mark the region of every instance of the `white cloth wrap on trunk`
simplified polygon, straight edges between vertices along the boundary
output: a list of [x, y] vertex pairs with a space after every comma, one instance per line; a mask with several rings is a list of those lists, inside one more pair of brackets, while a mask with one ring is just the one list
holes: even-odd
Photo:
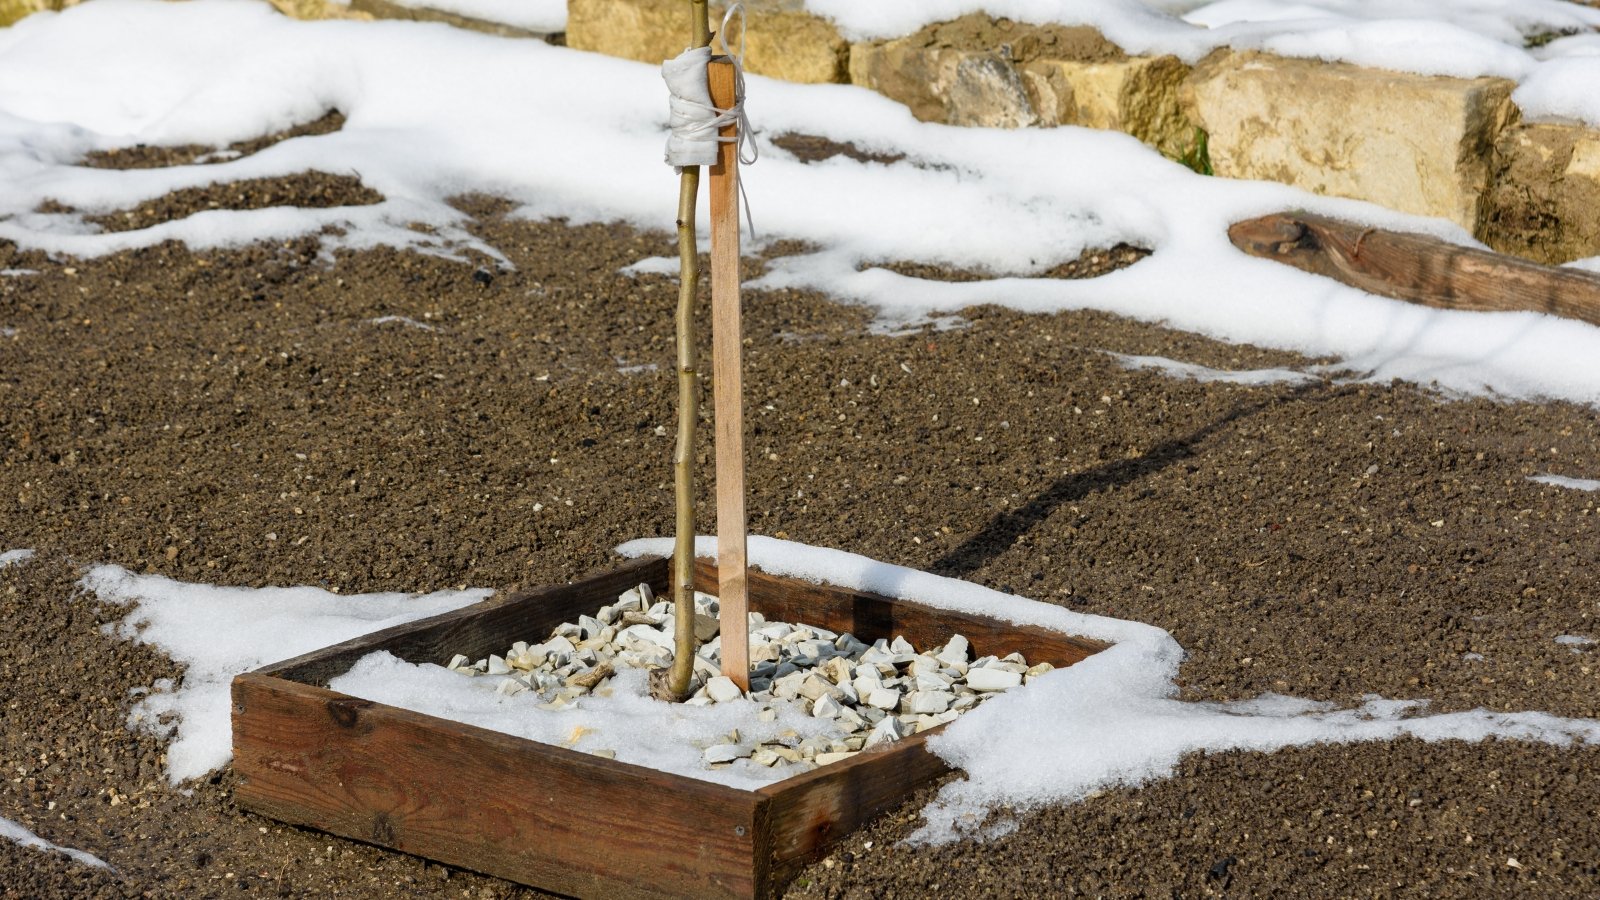
[[665, 161], [675, 167], [714, 165], [717, 161], [719, 145], [717, 138], [718, 112], [712, 103], [707, 77], [707, 66], [712, 55], [710, 47], [690, 48], [675, 58], [663, 62], [662, 75], [669, 89], [670, 133], [666, 146]]

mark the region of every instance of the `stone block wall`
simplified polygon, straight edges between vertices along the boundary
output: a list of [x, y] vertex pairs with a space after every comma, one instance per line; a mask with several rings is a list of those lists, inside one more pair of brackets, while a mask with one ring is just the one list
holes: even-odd
[[1483, 216], [1497, 138], [1517, 115], [1509, 99], [1515, 83], [1502, 79], [1465, 79], [1414, 75], [1311, 60], [1221, 51], [1202, 61], [1184, 82], [1182, 105], [1208, 134], [1210, 154], [1217, 175], [1282, 182], [1322, 194], [1363, 199], [1405, 212], [1442, 217], [1474, 230]]
[[[744, 0], [747, 31], [745, 38], [745, 65], [751, 73], [804, 83], [846, 82], [850, 46], [830, 22], [804, 12], [800, 0]], [[682, 52], [688, 44], [688, 4], [682, 0], [568, 0], [567, 46], [657, 64]], [[718, 27], [728, 4], [712, 1], [710, 12], [714, 31]]]
[[1189, 69], [1174, 57], [1131, 57], [1091, 28], [1029, 25], [971, 14], [894, 41], [857, 44], [850, 49], [849, 80], [906, 104], [918, 119], [951, 124], [1002, 127], [1078, 125], [1124, 131], [1168, 152], [1182, 152], [1193, 128], [1179, 106], [1178, 89]]
[[1073, 125], [1125, 132], [1169, 154], [1179, 154], [1192, 143], [1194, 123], [1180, 104], [1180, 89], [1190, 69], [1175, 57], [1133, 57], [1101, 61], [1051, 59], [1030, 63], [1023, 71], [1038, 96], [1065, 96], [1067, 100], [1054, 115], [1043, 115], [1041, 125]]
[[[1278, 181], [1318, 193], [1370, 201], [1398, 210], [1453, 220], [1497, 249], [1553, 263], [1600, 254], [1600, 129], [1523, 124], [1510, 96], [1515, 85], [1503, 79], [1424, 76], [1248, 52], [1218, 51], [1192, 68], [1173, 57], [1131, 56], [1092, 29], [1030, 25], [973, 14], [894, 40], [847, 44], [829, 22], [805, 14], [798, 0], [747, 0], [751, 29], [750, 70], [797, 81], [854, 83], [901, 102], [920, 120], [960, 125], [1009, 128], [1072, 125], [1123, 131], [1175, 158], [1192, 147], [1197, 127], [1206, 131], [1212, 165], [1218, 176]], [[682, 49], [683, 0], [569, 0], [568, 45], [655, 63]]]

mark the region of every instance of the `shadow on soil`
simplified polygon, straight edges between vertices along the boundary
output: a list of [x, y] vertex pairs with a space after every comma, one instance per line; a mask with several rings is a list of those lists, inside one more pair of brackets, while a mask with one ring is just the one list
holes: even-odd
[[999, 514], [986, 525], [932, 564], [929, 570], [941, 576], [963, 578], [975, 573], [1006, 552], [1024, 535], [1053, 515], [1059, 507], [1095, 493], [1127, 485], [1195, 455], [1199, 445], [1236, 422], [1250, 417], [1274, 405], [1316, 392], [1325, 395], [1336, 386], [1323, 382], [1297, 384], [1280, 395], [1237, 407], [1219, 419], [1187, 434], [1160, 442], [1138, 457], [1110, 462], [1093, 469], [1060, 477], [1047, 488], [1019, 507]]

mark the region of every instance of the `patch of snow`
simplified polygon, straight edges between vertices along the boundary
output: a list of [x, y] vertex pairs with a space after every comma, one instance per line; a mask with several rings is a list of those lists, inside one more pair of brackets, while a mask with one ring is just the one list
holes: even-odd
[[816, 333], [804, 334], [786, 330], [782, 330], [773, 334], [777, 339], [787, 344], [810, 343], [829, 339], [826, 333]]
[[397, 324], [416, 329], [433, 332], [439, 330], [434, 326], [405, 316], [393, 315], [387, 315], [366, 320], [369, 324], [376, 325]]
[[43, 839], [16, 821], [0, 817], [0, 837], [27, 847], [47, 852], [58, 852], [64, 854], [82, 864], [97, 868], [114, 871], [113, 867], [98, 857], [88, 852], [56, 844]]
[[680, 274], [681, 262], [677, 257], [661, 256], [645, 257], [620, 269], [618, 273], [630, 277], [646, 274], [654, 274], [667, 275], [676, 277]]
[[429, 594], [379, 593], [343, 596], [313, 587], [242, 588], [186, 583], [156, 575], [136, 575], [115, 565], [93, 567], [79, 583], [105, 603], [136, 604], [126, 617], [106, 629], [124, 639], [154, 646], [187, 667], [179, 685], [157, 682], [130, 713], [129, 726], [162, 736], [176, 735], [167, 749], [168, 777], [173, 784], [198, 777], [227, 763], [231, 757], [230, 681], [235, 675], [372, 632], [459, 608], [491, 596], [487, 589], [437, 591]]
[[[1525, 49], [1529, 38], [1570, 30], [1586, 30], [1600, 25], [1600, 14], [1556, 0], [1468, 0], [1459, 3], [1434, 0], [1221, 0], [1188, 12], [1183, 20], [1210, 28], [1212, 37], [1234, 46], [1253, 46], [1288, 55], [1337, 60], [1393, 70], [1466, 77], [1486, 75], [1520, 79], [1536, 66], [1536, 56]], [[1413, 42], [1408, 54], [1405, 42]]]
[[767, 768], [742, 759], [725, 769], [708, 769], [695, 742], [706, 746], [737, 728], [743, 742], [755, 743], [775, 739], [783, 730], [794, 729], [802, 738], [828, 731], [833, 722], [811, 717], [800, 704], [782, 704], [775, 721], [759, 722], [756, 713], [761, 705], [747, 699], [698, 707], [662, 703], [649, 697], [645, 670], [624, 668], [611, 678], [611, 697], [588, 695], [557, 711], [533, 709], [534, 695], [506, 696], [496, 693], [501, 677], [468, 678], [437, 665], [408, 663], [385, 652], [365, 656], [347, 673], [330, 680], [329, 688], [346, 694], [534, 740], [579, 750], [612, 749], [618, 760], [749, 790], [788, 776], [783, 768]]
[[[1483, 710], [1420, 716], [1426, 701], [1400, 701], [1371, 697], [1357, 709], [1336, 709], [1332, 704], [1271, 694], [1244, 701], [1213, 703], [1179, 701], [1175, 678], [1184, 652], [1166, 631], [1149, 625], [1083, 614], [972, 584], [837, 551], [752, 535], [748, 547], [749, 563], [770, 573], [837, 585], [1099, 640], [1112, 645], [1080, 663], [1036, 678], [1026, 689], [1009, 692], [955, 721], [927, 747], [968, 776], [945, 786], [923, 814], [926, 821], [912, 842], [937, 843], [981, 835], [999, 808], [1024, 810], [1052, 803], [1071, 803], [1110, 786], [1135, 786], [1170, 776], [1183, 756], [1198, 751], [1249, 750], [1261, 752], [1315, 744], [1389, 740], [1408, 735], [1427, 740], [1481, 740], [1494, 736], [1555, 744], [1600, 743], [1600, 721], [1562, 718], [1539, 712], [1505, 713]], [[672, 539], [643, 539], [617, 548], [624, 556], [671, 555]], [[696, 554], [715, 556], [716, 538], [698, 537]]]
[[959, 315], [919, 315], [906, 316], [880, 316], [868, 325], [867, 332], [874, 335], [892, 337], [901, 337], [921, 334], [928, 329], [938, 333], [967, 329], [971, 325], [970, 321]]
[[0, 277], [18, 277], [39, 274], [37, 270], [22, 268], [0, 268]]
[[1484, 661], [1486, 658], [1483, 654], [1475, 652], [1467, 652], [1462, 655], [1462, 660], [1467, 661]]
[[1561, 38], [1533, 51], [1533, 55], [1543, 62], [1523, 80], [1513, 94], [1513, 99], [1529, 118], [1576, 121], [1600, 127], [1600, 103], [1596, 99], [1595, 85], [1600, 84], [1600, 35], [1589, 33]]
[[35, 556], [35, 551], [31, 549], [16, 549], [3, 552], [0, 552], [0, 569], [15, 565], [19, 565]]
[[1569, 634], [1564, 634], [1554, 638], [1555, 643], [1577, 649], [1582, 649], [1594, 646], [1597, 643], [1595, 639], [1585, 636]]
[[1261, 386], [1283, 383], [1299, 383], [1318, 380], [1316, 376], [1303, 372], [1285, 369], [1226, 370], [1154, 356], [1129, 355], [1112, 352], [1107, 353], [1128, 369], [1153, 369], [1171, 377], [1202, 382], [1216, 382], [1252, 386]]
[[659, 368], [659, 364], [653, 363], [638, 364], [618, 366], [617, 371], [623, 374], [640, 374], [657, 371]]
[[230, 160], [237, 158], [243, 155], [240, 151], [229, 149], [221, 149], [204, 154], [196, 158], [195, 162], [199, 164], [211, 163]]
[[[0, 30], [0, 239], [56, 253], [94, 256], [175, 239], [203, 249], [338, 230], [322, 239], [333, 249], [394, 245], [431, 253], [504, 255], [472, 234], [449, 197], [475, 191], [509, 197], [521, 216], [664, 227], [675, 219], [676, 192], [670, 171], [660, 164], [667, 107], [656, 67], [524, 40], [507, 40], [419, 23], [296, 22], [253, 3], [166, 4], [144, 0], [98, 0]], [[1003, 130], [917, 123], [905, 107], [861, 88], [786, 83], [751, 76], [749, 110], [764, 133], [798, 132], [905, 155], [897, 164], [861, 163], [841, 156], [809, 165], [774, 154], [742, 175], [767, 241], [792, 240], [815, 249], [773, 260], [751, 287], [809, 289], [874, 308], [890, 322], [949, 315], [971, 305], [997, 304], [1032, 313], [1094, 308], [1222, 339], [1328, 357], [1374, 381], [1402, 378], [1456, 393], [1600, 403], [1600, 328], [1540, 314], [1435, 310], [1374, 296], [1236, 250], [1225, 235], [1234, 221], [1293, 208], [1475, 245], [1463, 228], [1273, 184], [1201, 177], [1125, 135], [1075, 128]], [[353, 172], [387, 199], [375, 205], [327, 209], [209, 210], [144, 229], [104, 234], [83, 216], [139, 206], [174, 189], [308, 171]], [[1155, 47], [1195, 42], [1194, 51], [1262, 25], [1243, 21], [1208, 30], [1131, 0], [1005, 0], [990, 11], [1032, 21], [1083, 21]], [[225, 144], [314, 119], [332, 107], [348, 117], [341, 131], [286, 140], [246, 157], [211, 165], [118, 171], [76, 165], [86, 152], [131, 144]], [[1515, 56], [1510, 35], [1566, 22], [1600, 22], [1600, 12], [1550, 0], [1475, 0], [1465, 8], [1430, 7], [1436, 35], [1461, 34]], [[958, 284], [910, 278], [869, 264], [894, 259], [1027, 275], [1122, 241], [1156, 250], [1135, 266], [1087, 281], [1013, 276]], [[967, 0], [812, 0], [813, 8], [886, 28], [978, 8]], [[1377, 0], [1307, 0], [1317, 23], [1338, 15], [1342, 34], [1412, 26], [1384, 16]], [[46, 198], [80, 210], [69, 215], [33, 212]], [[1575, 42], [1546, 63], [1584, 58], [1588, 44]], [[1307, 42], [1314, 29], [1278, 24], [1279, 32]], [[1428, 11], [1412, 2], [1395, 8], [1415, 17]], [[571, 178], [573, 171], [603, 172], [605, 177]]]
[[565, 31], [567, 15], [566, 0], [394, 0], [398, 5], [409, 8], [433, 9], [487, 22], [498, 23], [545, 34]]
[[1535, 482], [1564, 488], [1588, 491], [1600, 490], [1600, 480], [1579, 478], [1550, 474], [1545, 474], [1534, 476], [1528, 476], [1527, 480]]

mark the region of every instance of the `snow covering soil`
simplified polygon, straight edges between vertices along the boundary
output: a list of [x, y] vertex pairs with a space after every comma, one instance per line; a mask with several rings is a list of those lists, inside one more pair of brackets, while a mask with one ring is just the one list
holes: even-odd
[[64, 854], [78, 862], [92, 867], [110, 870], [111, 866], [99, 857], [85, 851], [59, 845], [43, 839], [19, 823], [0, 816], [0, 837], [24, 846], [46, 852], [56, 852]]
[[1128, 368], [1137, 369], [1152, 369], [1177, 378], [1184, 378], [1204, 382], [1216, 382], [1257, 386], [1281, 383], [1299, 383], [1316, 380], [1316, 375], [1289, 369], [1225, 370], [1154, 356], [1112, 353], [1113, 358]]
[[151, 684], [129, 714], [130, 727], [173, 738], [166, 755], [168, 776], [173, 784], [200, 776], [227, 763], [232, 756], [230, 682], [235, 675], [395, 625], [453, 610], [488, 597], [493, 591], [480, 589], [436, 592], [422, 595], [383, 593], [343, 596], [313, 587], [242, 588], [182, 583], [159, 575], [137, 575], [114, 565], [92, 567], [80, 584], [102, 602], [137, 604], [113, 629], [122, 638], [154, 646], [187, 666], [180, 684]]
[[1586, 491], [1600, 490], [1600, 479], [1577, 478], [1573, 477], [1553, 474], [1545, 474], [1534, 476], [1529, 476], [1529, 481], [1565, 488]]
[[[675, 215], [670, 173], [660, 165], [666, 115], [665, 93], [654, 67], [545, 45], [410, 23], [297, 22], [242, 0], [176, 5], [136, 0], [102, 0], [55, 14], [36, 14], [0, 36], [0, 238], [49, 252], [94, 256], [175, 239], [201, 249], [326, 232], [329, 247], [403, 246], [431, 253], [504, 255], [467, 231], [468, 216], [445, 201], [464, 192], [483, 192], [517, 200], [520, 215], [664, 227]], [[1460, 227], [1274, 185], [1200, 177], [1124, 135], [1071, 128], [1009, 132], [916, 123], [904, 108], [866, 90], [834, 85], [798, 85], [751, 77], [749, 108], [758, 130], [809, 134], [904, 158], [890, 164], [837, 157], [811, 165], [770, 146], [745, 178], [762, 240], [793, 239], [815, 249], [777, 260], [751, 288], [809, 288], [877, 308], [886, 319], [909, 321], [984, 303], [1038, 312], [1096, 308], [1215, 337], [1332, 358], [1365, 378], [1413, 380], [1461, 393], [1600, 401], [1600, 329], [1535, 313], [1477, 313], [1428, 309], [1377, 297], [1238, 252], [1225, 237], [1229, 223], [1291, 207], [1471, 243]], [[180, 188], [312, 170], [355, 174], [385, 200], [364, 206], [207, 211], [142, 229], [105, 234], [84, 217], [138, 206]], [[87, 152], [136, 144], [226, 144], [315, 119], [335, 107], [348, 117], [338, 132], [298, 137], [223, 163], [121, 171], [76, 165]], [[1209, 33], [1131, 2], [1019, 2], [994, 10], [1019, 17], [1098, 18], [1116, 38], [1135, 22], [1150, 36]], [[1154, 248], [1154, 255], [1113, 275], [1081, 282], [1033, 277], [1084, 251], [1123, 243]], [[1583, 24], [1600, 14], [1566, 4], [1485, 4], [1481, 32], [1498, 20], [1540, 28]], [[963, 3], [886, 2], [860, 5], [858, 27], [883, 30], [962, 12]], [[876, 266], [890, 261], [915, 261], [995, 273], [992, 279], [956, 284], [912, 278]], [[1541, 50], [1592, 63], [1593, 42], [1556, 42]], [[1434, 21], [1428, 35], [1475, 34], [1458, 22]], [[1402, 21], [1377, 21], [1360, 27], [1408, 34]], [[1528, 53], [1479, 35], [1476, 39], [1520, 60]], [[819, 7], [847, 18], [846, 4]]]

